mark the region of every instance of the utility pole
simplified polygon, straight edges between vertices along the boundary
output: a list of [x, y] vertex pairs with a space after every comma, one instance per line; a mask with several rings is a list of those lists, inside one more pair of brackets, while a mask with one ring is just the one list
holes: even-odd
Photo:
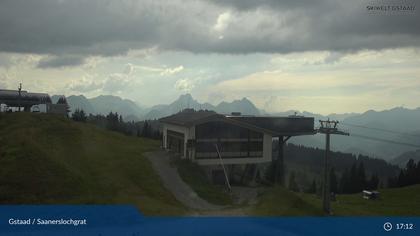
[[330, 150], [330, 135], [332, 134], [345, 135], [349, 136], [349, 133], [343, 131], [339, 131], [337, 127], [337, 126], [339, 122], [337, 121], [333, 121], [327, 120], [319, 120], [321, 126], [317, 132], [322, 133], [326, 135], [326, 141], [325, 156], [324, 165], [323, 188], [322, 194], [323, 200], [323, 209], [326, 214], [331, 214], [330, 202], [331, 198], [330, 183], [330, 173], [331, 169]]

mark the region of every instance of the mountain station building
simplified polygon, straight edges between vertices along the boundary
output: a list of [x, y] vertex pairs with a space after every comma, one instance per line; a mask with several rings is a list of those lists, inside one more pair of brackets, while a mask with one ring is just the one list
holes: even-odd
[[65, 96], [60, 96], [57, 102], [53, 103], [49, 94], [43, 93], [36, 93], [30, 92], [23, 90], [10, 90], [0, 89], [0, 112], [12, 112], [16, 111], [33, 112], [47, 113], [56, 114], [60, 115], [67, 116], [69, 109]]
[[181, 159], [186, 159], [204, 167], [208, 172], [208, 174], [213, 180], [220, 176], [221, 167], [226, 166], [232, 179], [235, 179], [235, 172], [239, 173], [240, 179], [243, 180], [244, 176], [251, 174], [251, 179], [254, 179], [262, 171], [261, 168], [265, 167], [273, 161], [273, 146], [272, 148], [273, 138], [279, 138], [279, 159], [282, 163], [283, 157], [283, 147], [285, 142], [292, 136], [304, 135], [311, 135], [315, 134], [313, 117], [292, 116], [286, 117], [254, 116], [244, 116], [239, 113], [233, 113], [230, 115], [224, 115], [205, 110], [196, 111], [192, 109], [186, 109], [178, 113], [161, 119], [163, 137], [162, 144], [164, 149], [169, 150], [179, 155]]

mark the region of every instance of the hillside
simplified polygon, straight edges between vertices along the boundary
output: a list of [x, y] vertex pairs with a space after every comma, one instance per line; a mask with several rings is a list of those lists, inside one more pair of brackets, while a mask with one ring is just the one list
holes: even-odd
[[397, 165], [403, 168], [405, 168], [407, 163], [410, 159], [413, 159], [416, 163], [420, 161], [420, 149], [418, 149], [418, 150], [406, 152], [395, 158], [390, 161], [390, 163]]
[[143, 153], [158, 148], [158, 142], [151, 140], [124, 136], [120, 134], [99, 129], [91, 125], [73, 122], [67, 119], [46, 114], [0, 113], [0, 204], [135, 204], [144, 214], [163, 215], [183, 214], [185, 210], [162, 185], [147, 159], [143, 157]]
[[[352, 194], [338, 195], [336, 201], [332, 202], [332, 210], [334, 215], [339, 216], [420, 216], [420, 201], [417, 200], [420, 198], [420, 184], [406, 187], [390, 189], [383, 189], [379, 190], [381, 194], [381, 199], [377, 200], [366, 200], [362, 198], [361, 194]], [[250, 214], [254, 215], [269, 216], [312, 216], [323, 215], [322, 208], [322, 202], [320, 198], [313, 194], [296, 193], [280, 188], [272, 188], [262, 195], [260, 203], [252, 208]]]
[[[143, 110], [136, 103], [132, 101], [127, 99], [123, 99], [117, 96], [106, 95], [102, 95], [92, 98], [87, 98], [82, 95], [74, 96], [76, 95], [72, 95], [67, 97], [67, 101], [70, 107], [71, 112], [73, 112], [77, 109], [82, 109], [88, 114], [101, 114], [105, 115], [112, 111], [113, 112], [117, 112], [124, 117], [124, 120], [129, 121], [138, 121], [143, 114]], [[54, 102], [59, 98], [55, 95], [51, 97]]]
[[[322, 175], [324, 166], [325, 150], [321, 149], [299, 146], [292, 144], [286, 144], [284, 151], [285, 154], [284, 161], [286, 168], [286, 178], [287, 180], [292, 170], [296, 175], [296, 180], [300, 188], [303, 189], [307, 189], [315, 178], [318, 182], [322, 179]], [[362, 162], [368, 179], [374, 174], [378, 175], [381, 183], [386, 185], [388, 178], [393, 177], [399, 174], [400, 169], [397, 165], [393, 165], [385, 161], [385, 160], [362, 155], [356, 155], [349, 153], [336, 152], [332, 151], [330, 154], [331, 158], [331, 164], [334, 169], [339, 179], [345, 170], [350, 170], [353, 164], [359, 166]], [[273, 157], [277, 157], [278, 150], [277, 149], [278, 141], [273, 141]]]
[[[340, 136], [338, 135], [333, 137], [331, 146], [332, 150], [349, 152], [377, 157], [388, 161], [406, 152], [413, 151], [418, 148], [412, 146], [417, 145], [420, 141], [420, 132], [418, 128], [420, 124], [420, 108], [412, 109], [397, 107], [388, 110], [378, 111], [369, 110], [361, 114], [357, 114], [344, 118], [339, 124], [339, 128], [349, 132], [351, 136]], [[322, 148], [325, 144], [324, 139], [324, 135], [318, 134], [313, 136], [305, 136], [292, 138], [290, 142], [307, 146]], [[406, 143], [412, 145], [404, 145], [393, 143], [393, 142]], [[376, 139], [390, 140], [391, 142], [384, 142]], [[370, 137], [374, 139], [361, 138], [360, 136]], [[321, 117], [314, 114], [316, 120]], [[317, 121], [315, 125], [319, 125]]]

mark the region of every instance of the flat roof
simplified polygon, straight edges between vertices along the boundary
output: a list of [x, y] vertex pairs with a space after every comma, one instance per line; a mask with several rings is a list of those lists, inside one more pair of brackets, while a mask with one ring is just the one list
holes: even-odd
[[257, 126], [274, 132], [278, 135], [300, 135], [315, 134], [316, 132], [314, 128], [314, 117], [291, 116], [285, 117], [263, 116], [227, 116], [227, 118], [243, 122]]
[[182, 111], [172, 115], [165, 117], [159, 119], [159, 121], [163, 123], [167, 123], [176, 125], [189, 127], [204, 119], [222, 117], [224, 116], [213, 111], [203, 110], [197, 111], [190, 109], [186, 109]]
[[229, 123], [253, 130], [270, 134], [274, 136], [289, 136], [308, 135], [312, 135], [316, 133], [314, 126], [314, 118], [312, 117], [293, 116], [285, 117], [257, 116], [232, 116], [219, 114], [213, 111], [202, 110], [198, 111], [191, 109], [186, 109], [178, 113], [159, 119], [160, 122], [170, 124], [187, 127], [190, 127], [199, 124], [214, 121], [220, 121]]

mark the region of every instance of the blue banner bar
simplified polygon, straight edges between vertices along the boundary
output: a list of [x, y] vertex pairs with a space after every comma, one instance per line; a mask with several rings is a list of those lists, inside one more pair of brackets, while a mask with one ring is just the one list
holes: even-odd
[[22, 205], [20, 206], [0, 206], [0, 235], [99, 235], [103, 236], [110, 235], [128, 235], [132, 236], [155, 235], [185, 235], [198, 236], [210, 235], [214, 236], [253, 235], [264, 236], [291, 235], [420, 235], [420, 217], [148, 217], [144, 216], [133, 206], [110, 206], [87, 205], [69, 206], [30, 206]]

